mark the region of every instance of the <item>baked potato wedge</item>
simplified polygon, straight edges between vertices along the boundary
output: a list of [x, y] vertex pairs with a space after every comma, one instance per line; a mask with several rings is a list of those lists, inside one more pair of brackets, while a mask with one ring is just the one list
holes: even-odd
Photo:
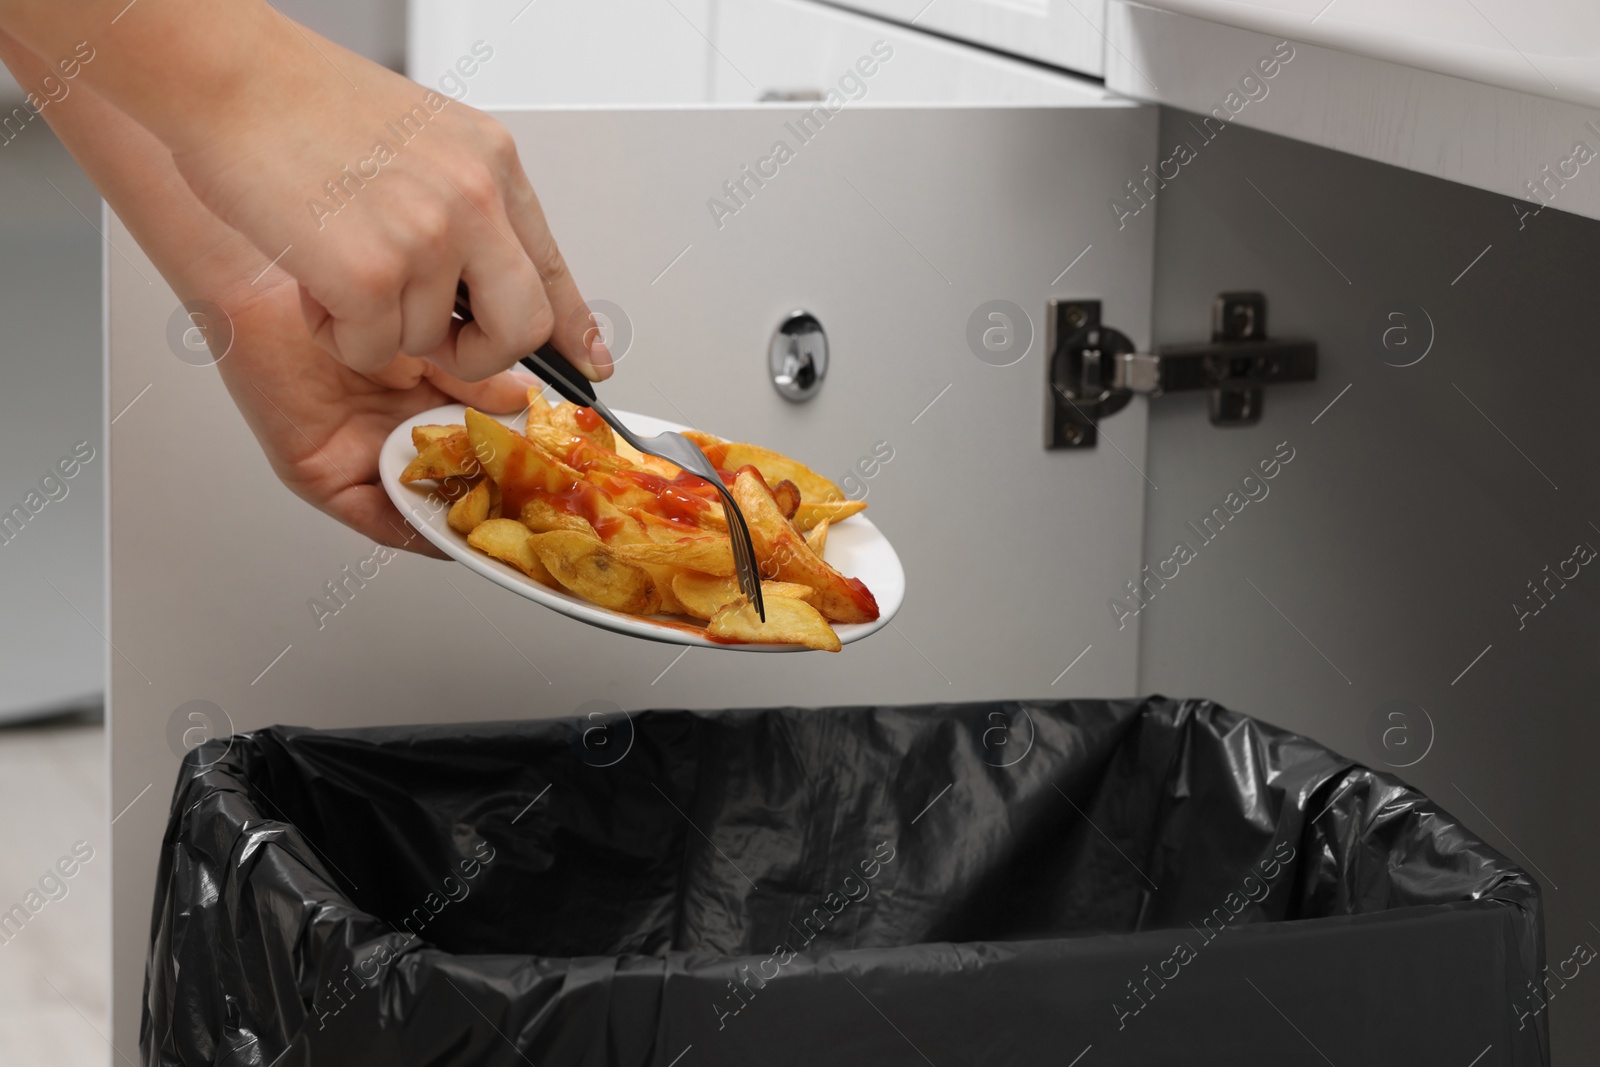
[[616, 547], [618, 555], [631, 562], [642, 564], [661, 564], [721, 576], [730, 576], [736, 573], [731, 543], [727, 537], [685, 537], [674, 541], [658, 542], [653, 540], [642, 543]]
[[741, 469], [735, 480], [733, 494], [749, 526], [762, 576], [804, 585], [814, 589], [813, 602], [825, 617], [835, 622], [856, 623], [872, 621], [878, 617], [879, 611], [874, 596], [859, 579], [845, 577], [818, 556], [783, 515], [760, 475], [749, 469]]
[[569, 401], [563, 401], [550, 411], [548, 421], [549, 426], [567, 437], [579, 437], [605, 451], [615, 453], [615, 434], [592, 408], [578, 406]]
[[468, 535], [468, 545], [492, 557], [511, 564], [533, 579], [551, 587], [560, 587], [534, 550], [533, 541], [535, 535], [519, 522], [511, 519], [497, 518], [485, 520], [476, 525]]
[[831, 520], [824, 518], [804, 534], [807, 543], [819, 558], [823, 558], [829, 528], [831, 524]]
[[[690, 571], [680, 571], [672, 580], [672, 589], [684, 613], [703, 620], [709, 620], [722, 607], [742, 597], [736, 577], [718, 576]], [[808, 587], [794, 583], [762, 581], [763, 605], [772, 597], [785, 597], [798, 600], [809, 600], [814, 591]]]
[[588, 601], [616, 611], [643, 615], [654, 614], [661, 609], [661, 599], [654, 579], [647, 570], [619, 558], [613, 550], [594, 535], [568, 530], [556, 530], [539, 534], [531, 534], [533, 549], [545, 567], [561, 586]]
[[533, 533], [542, 533], [554, 530], [570, 530], [597, 536], [593, 526], [584, 516], [560, 509], [548, 497], [536, 497], [525, 502], [520, 513], [520, 521]]
[[491, 479], [484, 477], [473, 484], [471, 489], [453, 503], [447, 515], [447, 523], [451, 528], [464, 535], [469, 535], [475, 527], [490, 518], [498, 518], [500, 513], [500, 499], [498, 487]]
[[543, 385], [532, 385], [527, 388], [528, 407], [525, 428], [526, 435], [532, 438], [536, 427], [547, 426], [552, 406], [544, 395]]
[[803, 497], [792, 521], [798, 531], [807, 532], [822, 521], [837, 522], [863, 511], [867, 508], [867, 500], [808, 500]]
[[761, 643], [798, 644], [811, 649], [838, 652], [843, 648], [838, 636], [820, 612], [806, 602], [781, 596], [768, 596], [764, 594], [765, 622], [758, 617], [753, 605], [743, 596], [721, 608], [707, 623], [707, 634], [715, 640]]
[[412, 440], [418, 454], [401, 473], [399, 480], [403, 483], [425, 480], [444, 480], [450, 478], [481, 477], [483, 472], [476, 457], [466, 428], [462, 426], [425, 425], [412, 428]]

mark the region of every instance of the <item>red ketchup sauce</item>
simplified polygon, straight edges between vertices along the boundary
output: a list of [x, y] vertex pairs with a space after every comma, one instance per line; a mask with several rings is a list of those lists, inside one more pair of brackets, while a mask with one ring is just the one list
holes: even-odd
[[624, 520], [614, 515], [602, 514], [600, 506], [603, 495], [596, 486], [586, 481], [578, 481], [563, 489], [555, 491], [539, 489], [530, 494], [529, 499], [539, 499], [548, 503], [558, 511], [584, 518], [595, 530], [602, 540], [609, 540], [622, 526]]

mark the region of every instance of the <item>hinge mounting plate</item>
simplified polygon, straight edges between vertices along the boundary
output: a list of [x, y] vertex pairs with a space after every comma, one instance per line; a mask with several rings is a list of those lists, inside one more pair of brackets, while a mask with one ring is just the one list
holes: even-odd
[[1266, 299], [1260, 292], [1224, 292], [1213, 303], [1211, 340], [1205, 343], [1162, 346], [1154, 354], [1141, 353], [1125, 334], [1101, 322], [1101, 302], [1096, 299], [1052, 299], [1047, 318], [1047, 399], [1046, 449], [1089, 448], [1097, 443], [1099, 421], [1123, 408], [1135, 393], [1156, 396], [1172, 391], [1206, 389], [1210, 392], [1210, 420], [1216, 426], [1250, 425], [1260, 420], [1265, 385], [1315, 380], [1317, 349], [1314, 341], [1270, 339], [1266, 332]]

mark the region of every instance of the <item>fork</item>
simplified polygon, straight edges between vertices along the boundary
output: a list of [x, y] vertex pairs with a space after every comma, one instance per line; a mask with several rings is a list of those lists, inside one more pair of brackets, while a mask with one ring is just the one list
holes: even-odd
[[[716, 489], [722, 497], [740, 590], [754, 607], [761, 621], [766, 622], [760, 576], [749, 528], [740, 508], [715, 467], [696, 444], [677, 432], [667, 431], [651, 437], [642, 437], [634, 433], [598, 398], [590, 381], [550, 344], [546, 344], [520, 362], [553, 388], [565, 399], [581, 407], [589, 407], [620, 436], [639, 452], [662, 459], [703, 479]], [[454, 316], [464, 323], [473, 320], [465, 284], [459, 285]]]

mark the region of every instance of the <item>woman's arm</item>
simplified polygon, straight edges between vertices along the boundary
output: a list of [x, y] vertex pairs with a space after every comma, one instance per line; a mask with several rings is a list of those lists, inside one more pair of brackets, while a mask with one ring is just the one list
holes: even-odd
[[[198, 202], [174, 165], [171, 154], [152, 134], [82, 84], [42, 113], [183, 302], [206, 300], [221, 308], [232, 327], [232, 345], [217, 366], [231, 395], [281, 480], [300, 497], [379, 543], [437, 555], [405, 522], [377, 481], [377, 452], [393, 426], [415, 414], [454, 399], [494, 411], [516, 410], [524, 405], [530, 377], [517, 370], [469, 384], [416, 357], [400, 356], [372, 375], [352, 371], [310, 341], [303, 324], [294, 280]], [[40, 84], [51, 68], [13, 38], [0, 32], [0, 57], [24, 86]]]

